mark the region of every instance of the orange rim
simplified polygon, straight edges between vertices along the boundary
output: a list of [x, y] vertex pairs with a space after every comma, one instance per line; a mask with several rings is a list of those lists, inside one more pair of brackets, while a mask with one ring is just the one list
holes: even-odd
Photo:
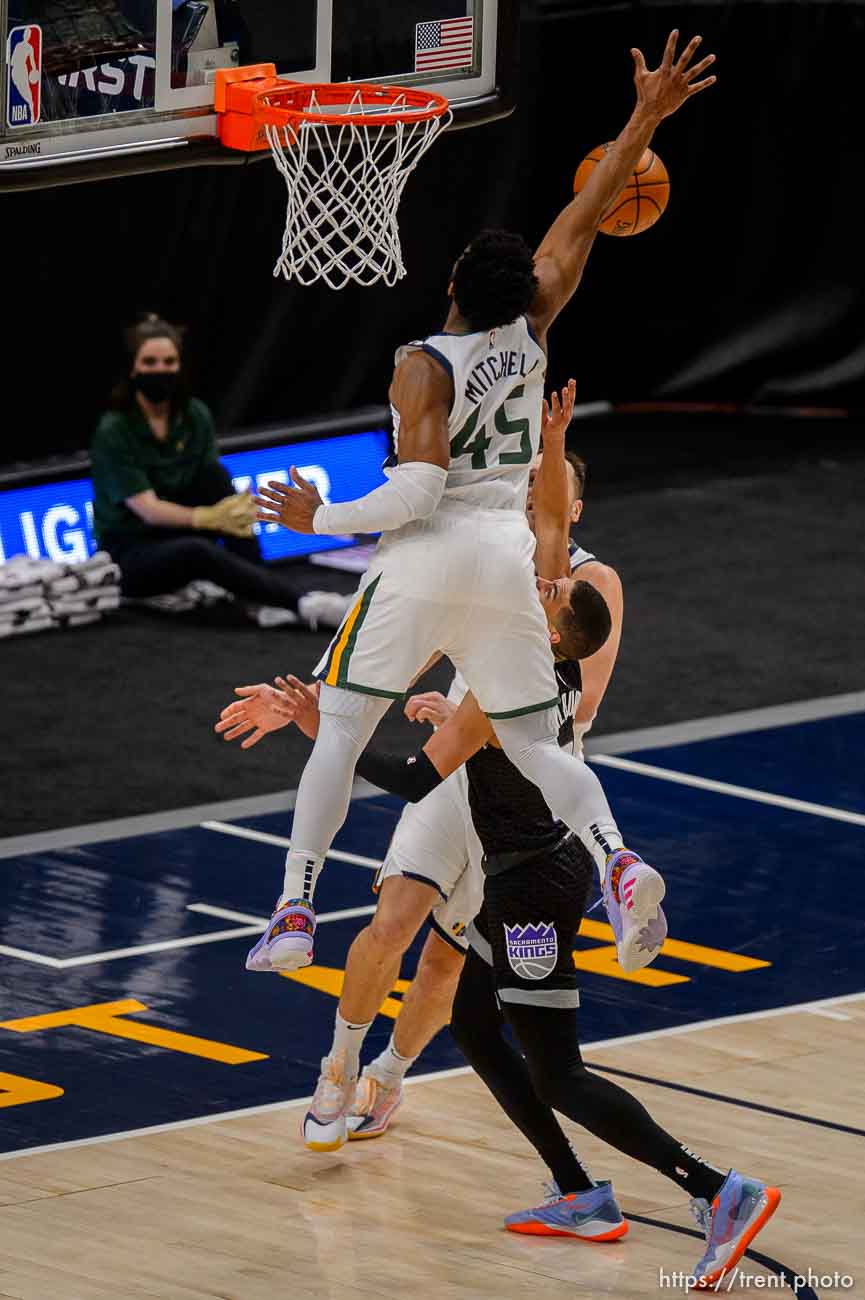
[[[434, 92], [368, 83], [294, 83], [278, 89], [261, 91], [255, 96], [252, 110], [255, 121], [261, 125], [293, 127], [302, 122], [330, 125], [392, 125], [397, 122], [413, 123], [443, 116], [450, 108], [446, 98]], [[379, 110], [374, 114], [362, 111], [329, 113], [320, 110], [350, 104], [359, 94], [365, 106]], [[313, 110], [309, 109], [314, 93], [318, 107]]]

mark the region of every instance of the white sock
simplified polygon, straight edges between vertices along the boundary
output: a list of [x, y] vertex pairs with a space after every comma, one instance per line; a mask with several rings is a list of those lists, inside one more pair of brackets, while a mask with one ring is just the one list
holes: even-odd
[[332, 1058], [341, 1052], [345, 1052], [345, 1071], [347, 1077], [356, 1077], [359, 1069], [359, 1055], [364, 1040], [372, 1022], [360, 1024], [354, 1024], [343, 1019], [338, 1010], [336, 1011], [333, 1043], [329, 1054]]
[[597, 867], [602, 888], [605, 882], [606, 864], [609, 856], [625, 846], [615, 822], [608, 822], [592, 822], [579, 833], [579, 838], [592, 856]]
[[284, 879], [281, 900], [302, 898], [312, 902], [316, 882], [324, 862], [324, 857], [311, 852], [290, 849], [286, 855]]
[[394, 1038], [392, 1034], [388, 1044], [382, 1053], [369, 1064], [368, 1069], [380, 1082], [393, 1086], [402, 1080], [407, 1071], [418, 1057], [405, 1057], [396, 1052], [394, 1045]]

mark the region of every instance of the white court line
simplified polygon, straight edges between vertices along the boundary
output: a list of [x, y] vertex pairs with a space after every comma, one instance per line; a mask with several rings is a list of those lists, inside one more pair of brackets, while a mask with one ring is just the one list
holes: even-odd
[[259, 933], [261, 929], [261, 924], [249, 925], [243, 927], [215, 931], [204, 934], [132, 946], [124, 948], [60, 959], [60, 967], [65, 968], [87, 965], [191, 947], [204, 945]]
[[754, 709], [613, 733], [587, 736], [585, 746], [587, 755], [593, 757], [595, 752], [615, 754], [684, 745], [703, 740], [716, 739], [865, 712], [865, 690]]
[[[217, 821], [200, 822], [203, 829], [270, 844], [280, 847], [290, 848], [291, 843], [290, 839], [254, 829]], [[337, 850], [330, 848], [326, 858], [376, 870], [382, 865], [379, 860], [365, 856]]]
[[811, 1008], [808, 1014], [832, 1019], [838, 1021], [849, 1021], [853, 1019], [850, 1015], [840, 1012], [824, 1008]]
[[[309, 1105], [312, 1097], [306, 1097], [242, 1108], [230, 1111], [93, 1137], [31, 1147], [8, 1152], [0, 1152], [0, 1161], [148, 1136]], [[718, 1026], [782, 1016], [865, 999], [865, 991], [815, 1001], [789, 1005], [758, 1012], [744, 1013], [616, 1038], [598, 1040], [581, 1045], [581, 1050], [598, 1050], [698, 1031]], [[404, 1082], [411, 1085], [469, 1075], [475, 1071], [466, 1066], [408, 1077]]]
[[14, 947], [6, 945], [0, 945], [0, 956], [8, 956], [27, 961], [36, 964], [48, 966], [54, 968], [58, 968], [63, 964], [60, 960], [52, 957], [34, 953]]
[[[216, 917], [222, 919], [255, 922], [259, 928], [269, 921], [270, 917], [260, 917], [204, 903], [187, 904], [187, 910]], [[316, 919], [317, 924], [321, 924], [371, 914], [376, 910], [376, 904], [317, 914]]]
[[[861, 691], [682, 721], [676, 723], [587, 737], [585, 748], [591, 758], [597, 749], [607, 755], [684, 744], [865, 712], [865, 691]], [[251, 817], [294, 810], [296, 791], [290, 790], [254, 797], [201, 805], [0, 839], [0, 860], [48, 851], [197, 826], [209, 818]], [[357, 777], [351, 799], [377, 797], [382, 791]]]
[[186, 910], [227, 920], [263, 926], [269, 918], [204, 903], [193, 903], [187, 905]]
[[[264, 795], [193, 806], [157, 813], [138, 815], [19, 836], [0, 838], [0, 860], [14, 857], [171, 831], [199, 827], [202, 821], [215, 818], [225, 820], [291, 812], [295, 805], [296, 789]], [[380, 796], [381, 790], [356, 777], [352, 791], [352, 801]]]
[[[257, 917], [203, 904], [190, 904], [187, 910], [232, 920], [243, 920], [249, 923], [239, 927], [214, 931], [203, 934], [81, 955], [63, 959], [49, 957], [25, 950], [0, 945], [0, 955], [5, 955], [56, 969], [65, 969], [192, 947], [260, 934], [269, 917]], [[318, 924], [370, 915], [376, 911], [376, 904], [319, 914], [316, 919]]]
[[809, 802], [782, 795], [740, 786], [619, 757], [598, 754], [590, 756], [589, 763], [613, 768], [678, 784], [706, 790], [758, 803], [776, 806], [810, 815], [822, 817], [865, 827], [865, 815], [839, 808]]

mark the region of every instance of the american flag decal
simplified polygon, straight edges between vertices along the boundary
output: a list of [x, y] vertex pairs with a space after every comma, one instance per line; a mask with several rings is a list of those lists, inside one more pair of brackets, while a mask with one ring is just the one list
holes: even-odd
[[474, 24], [473, 16], [423, 22], [416, 24], [415, 41], [415, 72], [432, 71], [469, 67], [473, 64]]

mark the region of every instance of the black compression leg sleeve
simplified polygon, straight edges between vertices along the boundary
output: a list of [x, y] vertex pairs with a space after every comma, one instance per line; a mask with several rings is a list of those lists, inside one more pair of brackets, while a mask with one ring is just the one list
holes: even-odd
[[504, 1021], [497, 1005], [492, 969], [471, 949], [465, 962], [452, 1009], [451, 1032], [469, 1062], [511, 1120], [533, 1146], [549, 1169], [563, 1194], [585, 1190], [593, 1185], [549, 1106], [540, 1101], [535, 1091], [525, 1060], [503, 1035]]
[[505, 1003], [504, 1015], [524, 1053], [535, 1093], [544, 1104], [571, 1118], [596, 1136], [626, 1154], [658, 1170], [691, 1195], [713, 1200], [726, 1176], [726, 1172], [715, 1169], [661, 1128], [636, 1098], [616, 1084], [584, 1067], [577, 1036], [577, 1012], [573, 1010]]

